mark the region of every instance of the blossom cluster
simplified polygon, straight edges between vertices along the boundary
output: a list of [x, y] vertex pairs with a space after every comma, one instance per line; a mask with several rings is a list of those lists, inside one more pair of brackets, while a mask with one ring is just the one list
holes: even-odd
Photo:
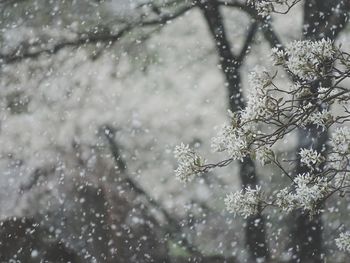
[[251, 188], [249, 185], [247, 188], [238, 192], [228, 194], [224, 200], [227, 210], [235, 215], [239, 214], [245, 218], [258, 213], [261, 197], [261, 187], [257, 186], [255, 188]]
[[192, 180], [196, 174], [200, 174], [200, 170], [198, 168], [205, 164], [205, 160], [192, 150], [189, 146], [182, 143], [181, 144], [175, 147], [174, 154], [175, 158], [177, 158], [178, 162], [178, 166], [176, 170], [175, 171], [175, 175], [180, 181], [184, 182], [188, 182]]
[[340, 127], [335, 130], [331, 135], [330, 146], [330, 153], [328, 158], [329, 162], [328, 166], [334, 170], [338, 171], [334, 177], [334, 183], [335, 187], [339, 187], [350, 186], [350, 179], [349, 172], [350, 168], [349, 166], [350, 144], [350, 129], [347, 127]]
[[333, 61], [336, 53], [335, 49], [331, 40], [321, 39], [323, 40], [315, 41], [308, 40], [300, 41], [294, 41], [287, 45], [285, 52], [275, 47], [272, 51], [272, 59], [275, 65], [283, 65], [293, 74], [297, 76], [302, 80], [313, 80], [319, 77], [320, 73], [322, 75], [324, 63], [329, 61]]
[[247, 102], [247, 107], [242, 111], [241, 116], [243, 121], [248, 122], [262, 118], [268, 117], [271, 113], [274, 106], [272, 102], [271, 97], [269, 93], [269, 88], [272, 83], [273, 78], [269, 72], [264, 68], [255, 68], [257, 69], [249, 74], [248, 79], [251, 88], [249, 91], [249, 98]]
[[224, 125], [221, 129], [216, 137], [212, 138], [211, 146], [213, 151], [220, 152], [224, 151], [228, 154], [230, 158], [237, 160], [242, 160], [247, 154], [247, 140], [245, 136], [244, 137], [244, 132], [241, 128], [230, 125]]
[[307, 166], [310, 170], [312, 170], [316, 167], [322, 162], [322, 158], [320, 154], [316, 151], [311, 149], [301, 149], [299, 153], [301, 160], [300, 158], [301, 163], [302, 163]]
[[265, 165], [272, 162], [275, 158], [275, 155], [272, 149], [265, 146], [262, 146], [255, 150], [255, 158], [260, 164], [264, 166]]
[[[224, 200], [228, 211], [246, 218], [261, 211], [265, 207], [271, 205], [277, 206], [286, 213], [299, 208], [311, 215], [319, 213], [323, 202], [335, 192], [346, 192], [350, 186], [350, 129], [343, 125], [350, 120], [350, 112], [344, 105], [346, 114], [342, 116], [333, 116], [330, 111], [331, 106], [336, 103], [342, 103], [348, 101], [350, 90], [338, 84], [349, 76], [350, 66], [345, 57], [350, 61], [350, 55], [335, 48], [330, 40], [323, 39], [318, 41], [294, 41], [283, 50], [279, 49], [272, 49], [272, 58], [275, 66], [281, 66], [289, 73], [294, 84], [280, 88], [274, 82], [276, 75], [263, 68], [257, 69], [249, 75], [250, 90], [245, 109], [235, 113], [230, 113], [230, 122], [222, 127], [217, 136], [212, 139], [212, 150], [219, 152], [225, 152], [229, 158], [216, 164], [208, 164], [209, 169], [225, 166], [235, 160], [242, 161], [244, 157], [249, 157], [263, 165], [274, 163], [291, 180], [291, 184], [287, 187], [277, 191], [268, 200], [263, 200], [262, 191], [258, 185], [254, 188], [248, 187], [240, 191], [228, 194]], [[325, 132], [337, 125], [341, 126], [332, 132], [331, 137], [323, 146], [322, 153], [310, 148], [303, 148], [299, 150], [300, 163], [307, 170], [302, 174], [291, 175], [284, 167], [272, 149], [277, 143], [299, 127], [306, 129], [313, 125]], [[176, 149], [176, 155], [179, 160], [179, 166], [176, 172], [177, 177], [186, 182], [205, 169], [201, 169], [206, 166], [200, 157], [187, 146], [183, 145]], [[343, 234], [337, 240], [338, 248], [345, 250], [350, 250], [350, 234]], [[267, 5], [279, 1], [259, 1]]]
[[335, 242], [337, 246], [340, 250], [350, 252], [350, 231], [346, 231], [348, 232], [341, 233], [339, 237], [335, 239]]
[[[291, 7], [300, 1], [301, 0], [248, 0], [248, 3], [252, 5], [257, 11], [259, 15], [265, 17], [269, 15], [274, 12], [277, 13], [284, 13], [288, 12]], [[281, 7], [283, 9], [284, 7], [285, 11], [280, 11]]]
[[[300, 118], [296, 125], [302, 126], [309, 124], [313, 124], [324, 129], [327, 129], [333, 118], [329, 111], [325, 109], [321, 111], [313, 108], [313, 104], [309, 102], [298, 107], [293, 106], [293, 101], [286, 101], [283, 94], [276, 95], [276, 87], [273, 82], [275, 75], [262, 68], [258, 68], [249, 75], [249, 79], [250, 89], [246, 108], [238, 113], [232, 115], [232, 119], [230, 123], [222, 128], [216, 137], [212, 139], [212, 147], [214, 151], [222, 152], [226, 152], [229, 157], [235, 160], [241, 160], [246, 156], [252, 154], [256, 157], [261, 164], [266, 164], [271, 156], [266, 155], [267, 152], [263, 150], [262, 144], [256, 145], [257, 152], [250, 149], [252, 145], [251, 143], [260, 131], [257, 129], [259, 122], [273, 121], [274, 114], [278, 114], [276, 123], [281, 123], [286, 116], [294, 114], [293, 110], [300, 115], [308, 111], [307, 118]], [[319, 41], [296, 41], [286, 47], [285, 51], [274, 49], [271, 55], [282, 65], [286, 66], [292, 73], [300, 78], [314, 78], [313, 72], [316, 72], [318, 67], [328, 60], [333, 59], [334, 53], [333, 45], [331, 41], [323, 39]], [[308, 85], [297, 83], [290, 88], [301, 91], [311, 89]], [[288, 112], [284, 113], [284, 109], [279, 106], [284, 105]], [[311, 162], [306, 165], [310, 166]], [[294, 92], [292, 90], [286, 92]]]
[[294, 180], [294, 189], [285, 188], [277, 193], [276, 204], [283, 210], [288, 212], [294, 210], [292, 209], [301, 208], [307, 211], [311, 214], [313, 213], [317, 213], [318, 209], [319, 202], [331, 191], [330, 185], [325, 178], [312, 177], [309, 173], [298, 174]]
[[325, 130], [327, 129], [327, 127], [332, 121], [333, 116], [332, 115], [327, 109], [323, 109], [322, 111], [317, 111], [312, 113], [306, 121], [305, 119], [305, 124], [312, 124]]
[[332, 149], [332, 151], [338, 155], [346, 155], [350, 153], [350, 129], [347, 127], [339, 127], [341, 128], [337, 128], [332, 134], [332, 137], [330, 142]]

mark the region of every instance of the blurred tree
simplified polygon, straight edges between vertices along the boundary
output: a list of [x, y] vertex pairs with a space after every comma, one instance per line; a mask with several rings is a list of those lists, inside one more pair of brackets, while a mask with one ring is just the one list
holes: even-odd
[[[45, 48], [40, 47], [36, 49], [34, 45], [27, 42], [22, 42], [17, 46], [4, 53], [0, 54], [0, 62], [6, 64], [18, 62], [24, 59], [31, 58], [36, 58], [44, 54], [54, 54], [66, 47], [77, 47], [97, 44], [101, 43], [111, 48], [112, 44], [127, 36], [131, 31], [157, 26], [163, 26], [168, 22], [184, 14], [192, 8], [199, 7], [202, 11], [217, 48], [220, 63], [223, 74], [226, 78], [230, 109], [235, 112], [239, 109], [244, 108], [244, 101], [242, 93], [242, 88], [240, 76], [240, 68], [243, 63], [245, 56], [248, 54], [258, 27], [258, 23], [253, 21], [240, 52], [237, 56], [233, 55], [231, 46], [225, 32], [224, 23], [218, 7], [226, 4], [215, 0], [202, 2], [190, 1], [159, 1], [136, 4], [133, 16], [128, 16], [122, 15], [116, 18], [118, 25], [118, 29], [114, 30], [115, 25], [111, 24], [101, 24], [100, 20], [98, 16], [93, 19], [90, 17], [86, 22], [85, 15], [81, 16], [80, 10], [85, 10], [88, 15], [91, 12], [96, 13], [96, 11], [90, 10], [91, 6], [99, 10], [103, 8], [103, 2], [99, 5], [89, 4], [89, 1], [83, 1], [86, 6], [78, 9], [72, 8], [78, 12], [73, 14], [66, 18], [66, 14], [71, 14], [63, 11], [65, 8], [74, 7], [73, 3], [67, 1], [64, 6], [60, 6], [54, 16], [50, 18], [52, 23], [55, 21], [66, 20], [64, 24], [66, 24], [70, 21], [84, 21], [83, 26], [79, 26], [83, 32], [78, 32], [73, 39], [59, 39], [52, 43], [45, 43], [45, 38], [42, 38], [37, 41]], [[262, 258], [268, 258], [268, 247], [266, 241], [264, 226], [264, 220], [261, 214], [248, 219], [246, 229], [246, 241], [250, 254], [253, 259]], [[248, 158], [242, 162], [240, 174], [243, 187], [259, 184], [255, 171], [254, 163]], [[232, 7], [249, 9], [252, 15], [253, 10], [245, 4], [236, 1], [229, 6]], [[58, 5], [53, 3], [51, 7], [48, 7], [46, 16], [50, 17], [50, 11]], [[43, 16], [42, 11], [36, 11], [34, 12]], [[97, 21], [97, 25], [91, 24], [91, 21]], [[35, 6], [39, 3], [34, 1]], [[31, 5], [30, 1], [26, 3]]]
[[[0, 66], [20, 62], [27, 59], [36, 59], [46, 55], [54, 55], [64, 49], [92, 48], [95, 60], [105, 50], [115, 48], [114, 44], [137, 35], [137, 39], [153, 33], [154, 28], [159, 29], [181, 16], [191, 9], [198, 8], [202, 13], [216, 47], [219, 59], [219, 65], [226, 80], [229, 108], [234, 112], [244, 108], [245, 104], [242, 95], [241, 68], [252, 44], [257, 31], [260, 29], [271, 46], [283, 49], [282, 44], [271, 26], [271, 18], [261, 18], [254, 9], [243, 1], [222, 1], [218, 0], [190, 1], [185, 0], [165, 1], [135, 2], [131, 8], [122, 1], [52, 1], [36, 0], [16, 1], [4, 0], [0, 2], [2, 19], [0, 25], [3, 29], [0, 38], [3, 44], [0, 53]], [[336, 38], [347, 22], [348, 7], [345, 1], [310, 1], [306, 0], [304, 6], [304, 34], [306, 39], [318, 39], [322, 37]], [[294, 260], [308, 263], [312, 254], [313, 259], [320, 258], [322, 251], [322, 229], [321, 220], [316, 218], [311, 222], [303, 214], [299, 214], [295, 229], [291, 237], [294, 248], [299, 254]], [[249, 15], [252, 19], [240, 52], [235, 55], [226, 30], [221, 8], [236, 8]], [[264, 218], [260, 214], [247, 218], [246, 235], [246, 242], [252, 260], [269, 257], [269, 251], [265, 234]], [[240, 176], [243, 188], [258, 185], [258, 180], [253, 161], [249, 158], [245, 158], [240, 164]], [[300, 130], [300, 146], [316, 145], [317, 150], [327, 139], [325, 134], [315, 127], [308, 129]], [[21, 94], [17, 92], [8, 97], [8, 106], [14, 113], [25, 111], [27, 106], [28, 98], [20, 99]], [[13, 26], [18, 28], [23, 33], [13, 32], [14, 39], [6, 39]], [[172, 234], [175, 230], [181, 233], [181, 227], [172, 219], [169, 225], [173, 227]], [[110, 139], [111, 151], [115, 154], [115, 149]], [[148, 195], [142, 190], [135, 190], [142, 195]], [[320, 138], [319, 142], [312, 142], [311, 138]], [[120, 157], [115, 160], [121, 169]], [[198, 253], [197, 249], [193, 249], [193, 254]], [[191, 243], [186, 247], [191, 251]], [[152, 205], [161, 207], [160, 203]], [[298, 174], [301, 168], [296, 168]], [[139, 188], [134, 184], [134, 190]], [[320, 255], [315, 258], [314, 253]], [[170, 219], [163, 210], [164, 215]]]

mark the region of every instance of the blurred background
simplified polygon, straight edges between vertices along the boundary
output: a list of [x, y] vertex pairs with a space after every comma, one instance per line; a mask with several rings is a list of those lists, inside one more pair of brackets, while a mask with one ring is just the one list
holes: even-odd
[[[292, 260], [293, 238], [289, 231], [296, 218], [271, 209], [256, 218], [246, 220], [226, 213], [223, 199], [228, 192], [239, 190], [245, 179], [239, 164], [233, 164], [226, 168], [215, 170], [185, 185], [176, 180], [174, 173], [176, 162], [173, 156], [174, 146], [182, 142], [189, 144], [213, 162], [224, 156], [211, 153], [210, 141], [227, 118], [227, 109], [234, 109], [232, 103], [233, 90], [248, 94], [247, 74], [256, 67], [271, 66], [268, 54], [271, 47], [304, 38], [306, 12], [323, 12], [325, 7], [344, 18], [348, 13], [332, 1], [316, 10], [306, 10], [304, 0], [285, 15], [277, 15], [267, 19], [260, 19], [245, 1], [234, 1], [142, 0], [0, 0], [0, 262], [254, 262], [259, 259], [269, 258], [271, 262], [286, 262]], [[322, 229], [324, 256], [334, 262], [346, 262], [345, 255], [337, 251], [328, 235], [339, 227], [339, 218], [348, 219], [349, 208], [345, 205], [332, 210], [331, 199], [329, 209], [325, 209]], [[255, 165], [254, 180], [245, 184], [260, 183], [267, 193], [284, 184], [285, 179], [276, 168]], [[347, 19], [335, 22], [338, 27], [332, 37], [346, 48], [349, 42], [349, 29]], [[292, 135], [278, 146], [277, 152], [283, 156], [294, 156], [297, 139]], [[312, 25], [320, 30], [326, 30], [329, 25], [322, 24], [322, 20]], [[288, 85], [282, 73], [280, 85]]]

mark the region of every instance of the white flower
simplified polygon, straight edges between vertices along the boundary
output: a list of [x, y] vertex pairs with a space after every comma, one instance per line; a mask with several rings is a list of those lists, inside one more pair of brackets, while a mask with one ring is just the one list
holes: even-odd
[[325, 179], [321, 178], [316, 178], [311, 176], [307, 172], [306, 174], [298, 174], [294, 180], [295, 183], [293, 191], [286, 188], [279, 191], [276, 196], [276, 205], [283, 209], [284, 211], [289, 212], [296, 208], [300, 208], [310, 212], [312, 214], [317, 212], [317, 206], [320, 200], [328, 194], [330, 190], [330, 185]]
[[187, 157], [192, 155], [192, 152], [189, 146], [190, 145], [185, 145], [184, 143], [180, 143], [182, 144], [176, 146], [174, 150], [174, 155], [178, 160], [179, 162], [184, 161], [188, 159], [189, 158]]
[[274, 11], [274, 7], [273, 4], [267, 1], [261, 1], [256, 3], [256, 9], [261, 16], [265, 17], [269, 15], [270, 13]]
[[261, 95], [266, 93], [264, 89], [272, 84], [272, 80], [270, 75], [266, 69], [262, 67], [262, 68], [257, 67], [255, 70], [248, 75], [248, 80], [250, 85], [253, 89], [256, 92], [261, 94]]
[[321, 178], [317, 178], [311, 177], [309, 173], [300, 174], [294, 179], [295, 185], [295, 194], [291, 195], [298, 207], [302, 208], [311, 212], [311, 213], [315, 212], [316, 207], [318, 203], [322, 198], [326, 196], [330, 189], [330, 185], [325, 179]]
[[[331, 135], [330, 145], [331, 147], [331, 153], [328, 155], [329, 167], [338, 170], [348, 170], [349, 168], [348, 160], [350, 152], [350, 129], [347, 127], [340, 127], [335, 130]], [[334, 182], [335, 186], [338, 187], [350, 184], [350, 178], [348, 173], [339, 172], [335, 175]]]
[[180, 181], [184, 182], [188, 182], [192, 180], [196, 174], [200, 174], [200, 171], [197, 169], [201, 166], [205, 164], [205, 160], [202, 158], [192, 150], [190, 149], [189, 145], [186, 145], [182, 143], [181, 144], [175, 147], [174, 154], [178, 161], [178, 166], [176, 170], [175, 171], [175, 175]]
[[308, 40], [300, 41], [295, 41], [287, 45], [285, 52], [289, 58], [286, 61], [286, 65], [291, 72], [299, 77], [304, 80], [312, 80], [316, 78], [321, 72], [318, 67], [328, 60], [333, 60], [335, 53], [332, 42], [328, 40], [323, 39], [319, 41], [312, 41]]
[[[331, 97], [336, 96], [338, 98], [340, 97], [336, 94], [340, 91], [336, 88], [331, 86], [327, 87], [319, 87], [318, 92], [318, 96], [317, 94], [318, 99], [322, 100], [326, 98], [329, 99]], [[329, 103], [334, 102], [335, 99], [334, 99], [330, 101], [329, 102]]]
[[321, 155], [317, 151], [310, 149], [301, 149], [299, 153], [299, 154], [301, 158], [301, 163], [305, 164], [308, 168], [313, 169], [313, 168], [321, 163], [322, 159]]
[[350, 132], [349, 128], [345, 127], [339, 127], [341, 128], [337, 128], [332, 134], [332, 138], [330, 142], [333, 152], [337, 153], [338, 157], [340, 155], [344, 155], [349, 154], [350, 133]]
[[318, 126], [316, 127], [322, 127], [325, 131], [327, 123], [332, 119], [332, 115], [331, 114], [328, 110], [324, 109], [324, 110], [312, 113], [306, 121], [306, 123], [310, 123], [316, 125]]
[[[254, 6], [255, 9], [257, 10], [258, 14], [264, 17], [268, 16], [269, 14], [273, 12], [277, 12], [278, 6], [279, 8], [286, 7], [283, 9], [287, 9], [294, 4], [300, 1], [301, 0], [248, 0], [248, 3]], [[279, 11], [283, 13], [283, 10]]]
[[256, 159], [263, 167], [266, 164], [270, 163], [274, 158], [274, 153], [271, 149], [266, 147], [267, 146], [264, 146], [260, 147], [255, 151]]
[[339, 237], [335, 239], [335, 242], [337, 246], [340, 250], [350, 252], [350, 231], [346, 231], [348, 232], [341, 233]]
[[216, 137], [212, 138], [211, 146], [213, 151], [220, 152], [225, 151], [231, 157], [236, 160], [242, 160], [247, 154], [247, 142], [244, 133], [240, 128], [236, 128], [231, 125], [224, 125]]
[[275, 66], [284, 64], [285, 62], [286, 53], [282, 50], [278, 48], [272, 48], [271, 53], [271, 57], [272, 61]]
[[267, 102], [268, 98], [265, 96], [260, 97], [255, 94], [251, 94], [251, 95], [248, 100], [246, 108], [242, 111], [242, 120], [247, 122], [251, 121], [255, 121], [262, 118], [266, 118], [272, 112], [269, 112], [267, 106]]
[[276, 205], [286, 212], [289, 212], [296, 208], [296, 202], [293, 194], [287, 189], [289, 188], [285, 188], [281, 190], [276, 194]]
[[246, 108], [242, 111], [241, 116], [243, 122], [251, 121], [260, 118], [265, 118], [271, 114], [271, 112], [268, 107], [271, 106], [270, 101], [270, 97], [268, 93], [269, 88], [272, 84], [272, 78], [268, 72], [263, 68], [257, 69], [249, 74], [248, 79], [251, 89], [249, 90], [249, 94]]
[[258, 213], [259, 206], [261, 194], [261, 187], [258, 186], [257, 185], [255, 189], [248, 187], [244, 190], [242, 190], [238, 192], [228, 194], [224, 200], [227, 210], [235, 215], [239, 214], [245, 218]]

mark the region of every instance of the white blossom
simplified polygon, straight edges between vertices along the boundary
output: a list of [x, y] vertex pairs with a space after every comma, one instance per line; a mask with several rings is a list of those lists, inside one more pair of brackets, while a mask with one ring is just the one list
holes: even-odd
[[286, 212], [290, 212], [294, 209], [296, 208], [296, 202], [294, 196], [288, 188], [282, 188], [276, 195], [276, 205]]
[[284, 64], [285, 60], [286, 54], [284, 51], [278, 48], [272, 48], [271, 53], [271, 57], [272, 61], [275, 66]]
[[265, 17], [269, 15], [274, 12], [284, 12], [282, 11], [278, 11], [278, 8], [281, 8], [286, 7], [283, 9], [288, 9], [294, 4], [300, 1], [301, 0], [248, 0], [248, 3], [254, 6], [254, 7], [257, 11], [259, 15]]
[[311, 114], [307, 120], [304, 122], [312, 124], [317, 125], [317, 127], [322, 127], [324, 131], [327, 127], [327, 122], [328, 124], [331, 119], [332, 121], [332, 116], [330, 112], [328, 110], [324, 109], [325, 110], [315, 112]]
[[309, 212], [313, 214], [317, 212], [317, 206], [320, 200], [325, 197], [330, 190], [330, 185], [325, 179], [313, 177], [308, 173], [297, 175], [294, 181], [294, 189], [285, 188], [279, 191], [276, 195], [276, 205], [280, 207], [283, 211], [289, 212], [295, 209], [300, 208]]
[[249, 94], [246, 108], [242, 111], [241, 115], [244, 122], [251, 121], [259, 118], [263, 118], [268, 116], [272, 113], [269, 110], [269, 100], [270, 98], [268, 93], [268, 89], [272, 82], [272, 78], [268, 72], [263, 68], [258, 68], [249, 74], [248, 79], [251, 89], [249, 90]]
[[330, 189], [330, 185], [325, 179], [321, 178], [314, 178], [308, 173], [303, 174], [298, 174], [294, 180], [295, 184], [295, 192], [291, 196], [294, 201], [298, 207], [302, 208], [311, 212], [315, 212], [315, 209], [319, 201], [328, 193]]
[[334, 59], [335, 51], [331, 40], [323, 39], [319, 41], [312, 41], [308, 40], [300, 41], [293, 41], [292, 43], [288, 44], [285, 51], [287, 55], [286, 65], [291, 72], [295, 75], [304, 80], [312, 80], [316, 78], [322, 72], [319, 68], [325, 61]]
[[261, 194], [261, 188], [260, 186], [256, 186], [256, 188], [251, 188], [249, 185], [247, 188], [238, 192], [228, 194], [224, 200], [227, 210], [235, 215], [240, 215], [246, 218], [250, 216], [258, 213], [259, 206]]
[[[350, 132], [349, 128], [345, 127], [340, 127], [335, 130], [331, 135], [330, 143], [331, 151], [329, 155], [328, 154], [329, 167], [333, 169], [338, 170], [349, 169], [348, 160], [349, 150], [350, 144], [349, 146], [350, 140]], [[333, 180], [335, 187], [339, 187], [350, 184], [350, 178], [348, 173], [338, 172], [335, 176]]]
[[350, 252], [350, 231], [346, 231], [348, 232], [341, 233], [338, 238], [335, 239], [335, 242], [337, 246], [340, 250]]
[[244, 134], [244, 131], [237, 127], [237, 128], [232, 125], [224, 125], [216, 137], [212, 138], [211, 146], [213, 151], [220, 152], [225, 151], [231, 157], [236, 160], [242, 160], [247, 154], [247, 141]]
[[[319, 87], [318, 90], [318, 96], [317, 94], [318, 99], [322, 100], [326, 98], [328, 99], [333, 96], [335, 96], [339, 91], [339, 90], [333, 87]], [[334, 100], [330, 100], [329, 102], [334, 102]]]
[[189, 145], [186, 145], [182, 143], [181, 144], [175, 147], [174, 154], [175, 158], [177, 158], [178, 162], [178, 166], [176, 170], [175, 171], [175, 175], [180, 181], [184, 182], [188, 182], [192, 180], [196, 174], [199, 174], [200, 172], [197, 168], [205, 164], [205, 160], [202, 158], [189, 147]]
[[256, 8], [259, 14], [264, 17], [268, 16], [272, 11], [273, 13], [274, 8], [273, 4], [271, 2], [265, 1], [261, 1], [256, 3]]
[[177, 158], [179, 162], [182, 162], [187, 161], [189, 156], [192, 156], [192, 152], [189, 146], [190, 145], [184, 145], [186, 144], [182, 143], [179, 145], [175, 146], [174, 153], [175, 158]]
[[313, 168], [321, 163], [322, 159], [321, 155], [317, 151], [310, 149], [304, 149], [304, 148], [300, 150], [299, 154], [301, 158], [301, 160], [300, 158], [301, 163], [305, 164], [308, 168], [313, 169]]
[[337, 153], [337, 156], [342, 155], [348, 154], [349, 153], [350, 133], [350, 129], [346, 127], [339, 127], [341, 128], [337, 128], [332, 134], [330, 142], [332, 149], [333, 152]]
[[266, 94], [266, 92], [265, 88], [272, 84], [272, 80], [268, 72], [265, 68], [261, 67], [256, 67], [255, 70], [248, 75], [248, 80], [250, 85], [253, 89], [254, 91], [260, 95], [262, 95]]
[[274, 152], [269, 148], [265, 146], [261, 146], [263, 147], [260, 147], [255, 151], [256, 159], [260, 164], [264, 166], [266, 164], [270, 163], [274, 158]]

